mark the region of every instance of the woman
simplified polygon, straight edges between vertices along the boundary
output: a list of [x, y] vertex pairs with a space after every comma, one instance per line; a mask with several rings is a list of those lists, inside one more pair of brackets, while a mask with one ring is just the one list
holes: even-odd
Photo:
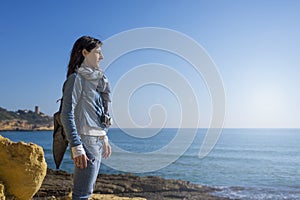
[[101, 163], [101, 157], [108, 158], [112, 152], [106, 134], [110, 123], [110, 119], [108, 113], [108, 102], [110, 102], [109, 92], [110, 93], [109, 83], [106, 77], [99, 68], [100, 61], [103, 59], [101, 48], [102, 42], [95, 38], [87, 36], [83, 36], [76, 41], [73, 46], [68, 66], [67, 79], [64, 84], [63, 89], [63, 98], [61, 112], [61, 120], [69, 142], [71, 147], [71, 153], [75, 164], [73, 180], [73, 190], [72, 199], [87, 199], [92, 194]]

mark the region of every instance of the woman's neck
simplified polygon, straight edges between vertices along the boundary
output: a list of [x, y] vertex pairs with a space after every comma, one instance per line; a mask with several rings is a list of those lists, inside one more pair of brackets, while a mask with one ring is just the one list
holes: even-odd
[[86, 59], [85, 58], [82, 64], [85, 66], [90, 68], [94, 70], [98, 70], [100, 68], [92, 66], [87, 63]]

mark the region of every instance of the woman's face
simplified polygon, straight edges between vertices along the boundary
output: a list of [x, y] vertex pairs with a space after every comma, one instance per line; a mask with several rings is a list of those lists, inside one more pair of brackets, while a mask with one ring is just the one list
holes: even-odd
[[84, 58], [85, 56], [85, 61], [87, 65], [94, 68], [98, 68], [101, 60], [103, 59], [103, 55], [101, 49], [101, 48], [102, 47], [98, 46], [96, 47], [89, 52], [85, 49], [83, 51], [83, 53], [82, 51]]

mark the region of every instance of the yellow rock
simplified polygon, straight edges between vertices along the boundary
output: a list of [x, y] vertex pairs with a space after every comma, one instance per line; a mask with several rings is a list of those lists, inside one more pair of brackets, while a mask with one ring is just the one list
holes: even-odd
[[[124, 197], [120, 197], [115, 195], [107, 194], [92, 194], [92, 196], [88, 199], [91, 200], [147, 200], [144, 198], [139, 198], [135, 197], [135, 198]], [[66, 197], [66, 200], [71, 200], [72, 198], [72, 193], [68, 193], [70, 194]]]
[[5, 200], [4, 187], [4, 186], [0, 181], [0, 200]]
[[0, 156], [1, 160], [0, 171], [0, 179], [5, 186], [7, 195], [10, 195], [19, 200], [27, 200], [31, 199], [34, 195], [40, 188], [46, 174], [47, 169], [47, 165], [45, 161], [44, 154], [42, 147], [32, 143], [28, 143], [20, 142], [16, 143], [9, 140], [5, 138], [0, 135]]

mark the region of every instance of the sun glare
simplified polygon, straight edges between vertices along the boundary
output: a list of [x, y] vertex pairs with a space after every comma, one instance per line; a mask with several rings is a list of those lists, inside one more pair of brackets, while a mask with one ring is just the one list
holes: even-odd
[[252, 112], [255, 113], [255, 118], [261, 122], [262, 123], [270, 124], [270, 126], [273, 122], [275, 126], [277, 122], [281, 118], [284, 105], [283, 99], [283, 93], [278, 88], [272, 87], [274, 88], [257, 88], [253, 95], [252, 108]]

